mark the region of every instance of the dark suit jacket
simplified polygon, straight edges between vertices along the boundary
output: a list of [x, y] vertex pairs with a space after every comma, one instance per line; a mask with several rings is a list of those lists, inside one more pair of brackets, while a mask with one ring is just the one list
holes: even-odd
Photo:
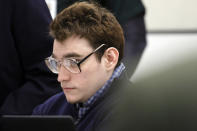
[[125, 24], [128, 20], [138, 16], [139, 15], [140, 15], [145, 13], [145, 9], [141, 1], [142, 0], [99, 0], [97, 1], [101, 1], [102, 6], [106, 7], [108, 9], [113, 12], [116, 17], [121, 25]]
[[56, 76], [50, 73], [43, 61], [45, 57], [51, 55], [53, 39], [49, 37], [48, 32], [48, 26], [51, 19], [50, 13], [44, 0], [1, 0], [0, 3], [0, 58], [1, 61], [0, 64], [0, 114], [31, 114], [33, 107], [43, 102], [47, 98], [60, 90], [60, 89], [56, 80]]

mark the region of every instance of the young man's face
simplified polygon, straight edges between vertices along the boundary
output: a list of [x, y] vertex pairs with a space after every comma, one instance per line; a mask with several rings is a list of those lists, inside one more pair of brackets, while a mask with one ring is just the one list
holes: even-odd
[[[88, 100], [92, 95], [94, 95], [97, 90], [100, 89], [109, 78], [109, 74], [106, 69], [104, 61], [102, 56], [101, 62], [99, 62], [96, 58], [95, 54], [93, 54], [80, 65], [81, 69], [81, 72], [77, 74], [72, 73], [69, 71], [63, 66], [61, 66], [59, 72], [58, 76], [58, 80], [61, 84], [62, 89], [66, 97], [68, 102], [73, 103], [84, 102]], [[73, 58], [79, 60], [83, 59], [86, 56], [94, 50], [90, 45], [88, 41], [84, 38], [74, 37], [73, 36], [68, 38], [62, 42], [60, 42], [56, 40], [54, 41], [53, 52], [53, 57], [58, 60], [60, 60], [63, 58]]]

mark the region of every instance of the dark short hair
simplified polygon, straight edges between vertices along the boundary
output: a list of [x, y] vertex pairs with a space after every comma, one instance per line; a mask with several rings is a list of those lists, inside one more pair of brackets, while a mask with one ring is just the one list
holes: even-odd
[[[119, 59], [118, 63], [119, 63], [123, 56], [124, 44], [124, 36], [123, 31], [121, 26], [113, 14], [108, 10], [102, 7], [97, 3], [93, 2], [77, 2], [73, 4], [66, 8], [57, 15], [50, 25], [50, 33], [52, 37], [61, 42], [70, 37], [74, 35], [87, 39], [90, 43], [90, 46], [95, 49], [102, 44], [106, 44], [108, 48], [109, 47], [115, 47], [119, 52]], [[100, 60], [103, 55], [106, 48], [105, 49], [103, 48], [96, 53], [97, 58]]]

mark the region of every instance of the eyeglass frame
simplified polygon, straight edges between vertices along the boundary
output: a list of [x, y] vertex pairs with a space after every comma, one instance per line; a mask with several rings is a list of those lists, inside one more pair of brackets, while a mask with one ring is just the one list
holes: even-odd
[[[103, 47], [104, 46], [106, 46], [106, 44], [102, 44], [98, 47], [92, 52], [83, 58], [82, 60], [78, 61], [73, 61], [77, 66], [79, 70], [79, 72], [75, 73], [70, 71], [68, 68], [69, 67], [67, 67], [63, 64], [64, 67], [70, 72], [74, 74], [76, 74], [81, 73], [81, 69], [80, 64], [82, 63], [93, 54]], [[53, 73], [57, 74], [60, 72], [56, 73], [53, 71], [52, 70], [50, 66], [49, 68], [49, 64], [48, 66], [47, 61], [50, 61], [48, 60], [52, 58], [55, 59], [56, 62], [59, 63], [60, 67], [61, 66], [63, 62], [62, 61], [58, 61], [54, 58], [51, 56], [49, 58], [48, 56], [45, 60], [45, 62], [47, 66]]]

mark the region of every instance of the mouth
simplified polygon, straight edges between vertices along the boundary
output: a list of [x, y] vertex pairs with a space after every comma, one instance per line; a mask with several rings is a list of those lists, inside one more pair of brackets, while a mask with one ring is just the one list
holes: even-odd
[[62, 87], [63, 90], [67, 92], [69, 92], [75, 89], [76, 88], [70, 87]]

